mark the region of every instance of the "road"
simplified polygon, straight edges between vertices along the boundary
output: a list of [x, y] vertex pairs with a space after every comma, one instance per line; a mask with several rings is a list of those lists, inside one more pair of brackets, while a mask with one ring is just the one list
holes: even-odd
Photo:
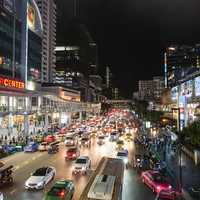
[[[75, 184], [75, 191], [74, 200], [78, 200], [80, 195], [88, 181], [89, 177], [93, 170], [97, 167], [98, 163], [103, 156], [108, 156], [113, 157], [116, 155], [115, 144], [114, 142], [109, 142], [107, 137], [106, 144], [100, 146], [96, 143], [96, 139], [92, 139], [92, 144], [91, 148], [81, 148], [81, 155], [87, 155], [91, 158], [92, 162], [92, 169], [89, 175], [78, 176], [72, 175], [72, 171], [73, 161], [65, 161], [64, 156], [66, 148], [63, 144], [60, 145], [60, 149], [59, 153], [52, 155], [48, 155], [47, 152], [24, 153], [22, 152], [11, 156], [4, 159], [7, 164], [11, 164], [15, 166], [14, 177], [15, 182], [13, 186], [1, 189], [1, 190], [6, 196], [6, 200], [39, 200], [43, 198], [46, 191], [50, 190], [49, 189], [56, 180], [65, 179], [72, 179]], [[126, 169], [124, 179], [123, 200], [148, 200], [154, 200], [155, 196], [142, 182], [140, 178], [136, 172], [130, 167], [129, 169]], [[28, 191], [24, 189], [24, 185], [25, 181], [35, 169], [46, 165], [55, 166], [57, 173], [55, 178], [44, 190], [38, 191]], [[133, 142], [128, 142], [127, 146], [129, 150], [129, 158], [133, 157], [134, 150], [135, 148]]]

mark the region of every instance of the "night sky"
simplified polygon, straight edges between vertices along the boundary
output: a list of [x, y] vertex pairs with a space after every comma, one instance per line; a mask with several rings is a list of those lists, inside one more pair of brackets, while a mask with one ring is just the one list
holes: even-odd
[[[150, 79], [155, 75], [163, 75], [162, 59], [163, 57], [163, 50], [167, 45], [174, 44], [187, 44], [200, 43], [200, 0], [79, 0], [79, 16], [81, 20], [87, 27], [93, 38], [97, 43], [99, 51], [99, 71], [102, 75], [105, 74], [105, 66], [110, 66], [113, 74], [113, 78], [115, 86], [119, 87], [123, 96], [130, 97], [132, 92], [137, 90], [137, 81], [141, 79]], [[67, 40], [66, 32], [68, 23], [73, 17], [73, 0], [57, 0], [58, 11], [57, 36], [57, 44], [64, 44]]]

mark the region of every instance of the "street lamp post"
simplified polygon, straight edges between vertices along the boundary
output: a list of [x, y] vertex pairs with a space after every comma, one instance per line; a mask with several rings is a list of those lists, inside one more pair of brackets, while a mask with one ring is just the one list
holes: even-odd
[[172, 108], [172, 110], [174, 110], [178, 111], [177, 122], [177, 130], [179, 137], [179, 190], [181, 193], [182, 189], [182, 139], [181, 134], [180, 130], [181, 132], [180, 119], [180, 109], [179, 107], [177, 108]]

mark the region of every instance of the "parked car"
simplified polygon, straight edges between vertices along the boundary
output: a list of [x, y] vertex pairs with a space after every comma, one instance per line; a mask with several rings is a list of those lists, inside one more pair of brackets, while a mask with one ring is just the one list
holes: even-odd
[[194, 198], [192, 199], [199, 200], [200, 198], [200, 186], [194, 186], [189, 188], [189, 194]]
[[158, 193], [160, 193], [160, 191], [165, 190], [167, 191], [172, 189], [172, 186], [166, 181], [165, 177], [161, 175], [158, 171], [148, 170], [143, 172], [142, 173], [141, 175], [142, 179], [143, 183], [144, 183], [149, 187], [151, 188], [153, 192]]
[[78, 147], [71, 147], [73, 148], [69, 148], [66, 152], [65, 156], [65, 160], [74, 159], [75, 159], [80, 156], [80, 149], [79, 151]]
[[34, 142], [29, 142], [29, 144], [28, 145], [24, 147], [24, 152], [34, 152], [38, 150], [38, 143]]
[[38, 169], [27, 179], [27, 181], [25, 183], [25, 189], [43, 189], [45, 186], [46, 185], [55, 177], [56, 171], [54, 167], [43, 167]]
[[73, 181], [69, 180], [59, 180], [61, 181], [57, 181], [53, 186], [46, 194], [44, 198], [44, 200], [61, 200], [59, 199], [68, 200], [72, 200], [73, 198], [74, 193], [75, 189], [75, 187]]
[[77, 158], [74, 164], [74, 166], [72, 172], [74, 174], [80, 173], [82, 174], [86, 174], [87, 172], [91, 167], [91, 161], [89, 157], [87, 156], [79, 156], [81, 157]]

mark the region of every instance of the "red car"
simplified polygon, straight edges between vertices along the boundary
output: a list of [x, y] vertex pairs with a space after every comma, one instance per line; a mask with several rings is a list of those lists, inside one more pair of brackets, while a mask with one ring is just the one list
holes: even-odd
[[172, 189], [172, 187], [158, 171], [149, 170], [147, 171], [142, 172], [141, 176], [142, 178], [143, 183], [144, 183], [152, 189], [153, 191], [154, 192], [158, 194], [162, 191], [171, 191]]
[[45, 142], [50, 143], [54, 142], [56, 140], [54, 135], [47, 135], [45, 139]]
[[77, 147], [74, 147], [70, 148], [66, 151], [65, 160], [70, 160], [75, 159], [80, 156], [80, 152], [78, 148]]

